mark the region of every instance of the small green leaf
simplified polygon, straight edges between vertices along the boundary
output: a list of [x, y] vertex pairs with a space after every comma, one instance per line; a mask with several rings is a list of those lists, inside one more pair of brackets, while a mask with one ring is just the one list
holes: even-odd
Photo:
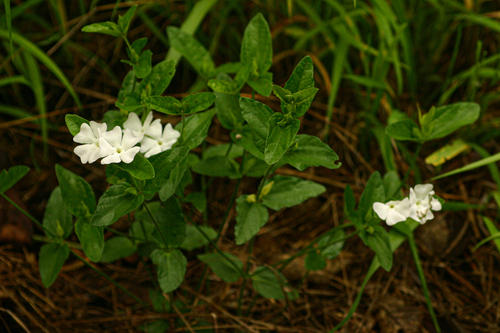
[[194, 113], [202, 111], [208, 108], [214, 103], [216, 99], [216, 95], [212, 93], [208, 92], [202, 92], [200, 93], [192, 94], [183, 99], [181, 103], [181, 113], [185, 114], [185, 115]]
[[393, 253], [391, 249], [390, 238], [386, 231], [380, 226], [374, 226], [373, 229], [373, 233], [366, 233], [365, 244], [371, 248], [375, 252], [380, 264], [386, 271], [390, 271], [393, 261]]
[[98, 33], [110, 35], [116, 37], [120, 37], [122, 36], [122, 32], [121, 32], [119, 27], [116, 23], [108, 21], [109, 22], [96, 23], [88, 25], [82, 28], [83, 33], [84, 32], [93, 33]]
[[[314, 69], [312, 60], [309, 56], [305, 56], [299, 63], [294, 70], [289, 79], [285, 84], [284, 89], [289, 90], [293, 94], [306, 89], [314, 87]], [[295, 114], [303, 115], [309, 108], [312, 102], [312, 98], [303, 103], [300, 105], [296, 106]], [[281, 104], [282, 111], [286, 109], [286, 105], [283, 101]]]
[[[230, 130], [240, 126], [245, 121], [241, 113], [241, 108], [239, 104], [239, 96], [235, 94], [230, 94], [219, 92], [215, 92], [216, 97], [215, 104], [217, 112], [217, 117], [221, 123], [222, 126]], [[219, 73], [217, 77], [218, 80], [226, 81], [231, 83], [232, 79], [224, 73]]]
[[272, 42], [270, 30], [267, 22], [261, 13], [257, 13], [252, 19], [246, 27], [241, 45], [241, 49], [240, 60], [243, 65], [251, 65], [255, 62], [257, 68], [253, 69], [258, 73], [255, 73], [257, 77], [266, 72], [272, 66]]
[[50, 196], [46, 207], [43, 219], [43, 226], [48, 237], [54, 239], [60, 238], [65, 239], [70, 235], [73, 228], [72, 216], [65, 206], [63, 200], [61, 193], [60, 187], [56, 187], [52, 192]]
[[390, 124], [386, 129], [386, 133], [391, 137], [397, 140], [406, 141], [415, 141], [420, 142], [424, 141], [420, 133], [420, 130], [413, 120], [409, 119], [404, 120]]
[[56, 173], [64, 202], [68, 210], [75, 216], [79, 218], [85, 218], [90, 216], [94, 212], [96, 205], [96, 200], [91, 186], [81, 177], [65, 169], [56, 163]]
[[304, 180], [296, 177], [274, 176], [271, 181], [275, 181], [269, 193], [262, 198], [262, 204], [274, 210], [279, 210], [288, 207], [292, 207], [301, 203], [310, 198], [315, 197], [326, 191], [325, 187], [312, 181]]
[[241, 195], [236, 201], [237, 204], [236, 209], [237, 213], [235, 230], [236, 244], [241, 245], [255, 236], [264, 225], [268, 222], [269, 218], [268, 211], [262, 204], [253, 202], [251, 203], [247, 201], [248, 195]]
[[146, 90], [150, 92], [148, 96], [154, 96], [161, 95], [166, 89], [169, 85], [174, 75], [176, 70], [174, 61], [170, 61], [164, 60], [156, 65], [152, 68], [150, 73], [141, 81], [139, 85], [140, 91]]
[[108, 188], [100, 198], [95, 211], [90, 222], [94, 226], [99, 226], [103, 227], [111, 225], [123, 216], [135, 210], [144, 200], [144, 196], [141, 194], [138, 195], [130, 193], [130, 190], [136, 189], [133, 186], [125, 182], [121, 182]]
[[180, 102], [173, 97], [169, 96], [153, 96], [145, 99], [144, 104], [148, 107], [154, 110], [167, 114], [175, 115], [179, 115], [181, 113], [179, 112]]
[[177, 189], [181, 183], [183, 176], [187, 169], [187, 158], [185, 158], [180, 162], [175, 167], [170, 173], [168, 180], [163, 187], [159, 191], [160, 200], [165, 201], [175, 194]]
[[82, 123], [90, 124], [91, 123], [87, 120], [77, 115], [73, 114], [67, 114], [65, 117], [65, 121], [69, 131], [73, 136], [77, 135], [80, 131]]
[[320, 248], [320, 255], [326, 259], [333, 259], [339, 255], [346, 241], [339, 241], [345, 237], [345, 233], [343, 229], [334, 228], [326, 233], [321, 239], [318, 243], [318, 247]]
[[283, 157], [283, 161], [291, 165], [301, 171], [305, 170], [307, 167], [316, 166], [323, 166], [332, 169], [336, 169], [340, 167], [341, 163], [337, 162], [339, 158], [337, 154], [326, 144], [321, 141], [318, 137], [302, 134], [296, 135], [295, 139], [296, 145], [292, 144]]
[[255, 144], [262, 153], [264, 152], [267, 138], [269, 134], [269, 121], [271, 117], [274, 113], [269, 107], [257, 101], [251, 99], [245, 98], [240, 98], [240, 105], [242, 109], [242, 114], [243, 118], [247, 121], [250, 126]]
[[144, 107], [143, 102], [141, 99], [141, 96], [139, 92], [132, 91], [134, 92], [129, 92], [124, 94], [123, 97], [123, 103], [121, 103], [119, 99], [115, 102], [115, 106], [121, 109], [131, 112], [138, 110], [140, 108]]
[[199, 228], [206, 234], [210, 240], [215, 240], [217, 237], [217, 232], [209, 226], [202, 225], [197, 228], [192, 225], [187, 225], [186, 233], [186, 237], [184, 241], [180, 246], [180, 248], [185, 250], [190, 251], [200, 248], [209, 244], [209, 242], [205, 236], [197, 229]]
[[423, 133], [428, 134], [423, 138], [427, 141], [441, 138], [450, 134], [461, 127], [474, 123], [478, 118], [480, 114], [480, 107], [477, 103], [464, 102], [460, 102], [436, 108], [433, 119], [429, 123], [430, 130], [426, 132], [426, 126], [422, 128]]
[[136, 155], [134, 159], [131, 163], [125, 163], [121, 162], [121, 163], [114, 164], [116, 167], [129, 173], [133, 177], [140, 180], [145, 180], [154, 178], [155, 174], [154, 169], [149, 160], [145, 158], [140, 155]]
[[42, 283], [47, 289], [51, 286], [56, 279], [64, 263], [69, 256], [69, 249], [68, 245], [64, 244], [54, 243], [48, 243], [50, 244], [45, 244], [41, 247], [39, 255], [39, 269]]
[[230, 158], [223, 156], [215, 156], [207, 158], [201, 161], [197, 164], [192, 167], [193, 171], [199, 174], [215, 177], [228, 177], [232, 179], [240, 178], [239, 165], [235, 161]]
[[272, 85], [272, 89], [275, 95], [282, 101], [288, 104], [290, 104], [292, 101], [292, 92], [277, 85]]
[[[243, 269], [243, 262], [236, 257], [229, 253], [224, 252], [225, 257], [221, 254], [217, 252], [215, 253], [208, 253], [202, 254], [197, 256], [199, 260], [207, 264], [214, 273], [225, 282], [229, 283], [233, 283], [237, 281], [240, 277], [240, 273]], [[241, 270], [239, 271], [224, 257], [228, 258]]]
[[152, 67], [151, 60], [152, 62], [152, 52], [149, 50], [145, 50], [147, 51], [142, 52], [140, 56], [139, 55], [138, 63], [133, 65], [133, 67], [135, 74], [138, 78], [144, 78], [150, 74]]
[[184, 216], [177, 200], [175, 197], [170, 197], [167, 201], [162, 204], [154, 216], [158, 225], [158, 231], [160, 234], [157, 240], [163, 242], [164, 239], [166, 243], [165, 245], [169, 248], [175, 248], [180, 246], [184, 241], [186, 237], [186, 222]]
[[390, 171], [385, 174], [383, 178], [383, 182], [385, 193], [385, 198], [386, 200], [392, 198], [390, 197], [395, 197], [395, 199], [400, 199], [401, 194], [396, 192], [399, 188], [400, 186], [400, 182], [401, 182], [398, 175], [396, 171]]
[[270, 165], [277, 163], [285, 153], [295, 138], [300, 126], [300, 121], [297, 119], [291, 119], [284, 127], [280, 123], [286, 120], [282, 113], [274, 113], [269, 119], [269, 134], [266, 141], [266, 145], [264, 153], [265, 162]]
[[205, 194], [202, 192], [194, 192], [187, 195], [184, 199], [184, 201], [187, 202], [192, 203], [196, 209], [200, 212], [204, 212], [206, 208], [207, 203]]
[[234, 95], [236, 96], [238, 91], [236, 83], [233, 81], [229, 81], [221, 79], [210, 79], [207, 84], [214, 92], [218, 93], [222, 93]]
[[103, 252], [104, 244], [104, 239], [103, 228], [94, 226], [84, 219], [80, 219], [75, 222], [75, 231], [82, 246], [85, 254], [90, 260], [94, 262], [98, 262], [101, 258]]
[[137, 251], [137, 247], [129, 238], [120, 236], [116, 236], [107, 240], [105, 243], [102, 256], [100, 262], [106, 263], [115, 261], [119, 259], [127, 257], [133, 254]]
[[374, 202], [384, 202], [386, 198], [385, 193], [384, 185], [380, 173], [377, 171], [372, 174], [367, 183], [360, 199], [359, 207], [359, 211], [363, 219], [365, 216], [372, 207]]
[[123, 16], [119, 16], [118, 21], [118, 26], [124, 37], [128, 33], [130, 22], [137, 8], [137, 5], [132, 5]]
[[308, 252], [305, 258], [304, 263], [306, 269], [310, 271], [315, 271], [324, 269], [326, 266], [326, 261], [324, 257], [319, 254], [317, 250], [313, 250], [315, 251]]
[[108, 129], [112, 129], [117, 126], [122, 127], [123, 127], [124, 122], [127, 120], [127, 116], [125, 112], [120, 111], [116, 110], [109, 110], [104, 114], [103, 121], [107, 126]]
[[[253, 287], [257, 293], [266, 298], [277, 299], [281, 300], [285, 299], [284, 288], [289, 288], [288, 283], [286, 279], [282, 274], [277, 271], [273, 271], [267, 267], [261, 266], [256, 269], [251, 278], [253, 282]], [[292, 300], [297, 298], [296, 293], [287, 292], [287, 296], [288, 300]]]
[[359, 231], [359, 227], [361, 227], [361, 221], [359, 221], [359, 215], [355, 208], [356, 208], [356, 200], [352, 189], [348, 184], [345, 188], [344, 193], [344, 213], [349, 220], [356, 225], [356, 227]]
[[161, 313], [170, 312], [171, 310], [171, 304], [163, 294], [160, 290], [154, 289], [150, 289], [149, 292], [149, 297], [155, 311]]
[[[211, 109], [201, 113], [195, 114], [185, 119], [185, 125], [183, 132], [183, 136], [179, 139], [178, 144], [187, 145], [190, 150], [195, 148], [203, 142], [207, 135], [208, 130], [212, 119], [216, 111], [215, 109]], [[179, 122], [175, 127], [176, 131], [182, 132], [182, 122]]]
[[160, 287], [164, 293], [170, 293], [179, 287], [184, 280], [187, 264], [187, 260], [181, 252], [176, 249], [166, 252], [163, 250], [157, 249], [151, 253], [151, 258], [154, 264], [158, 266], [157, 272], [158, 280]]
[[0, 193], [4, 193], [21, 179], [28, 173], [29, 169], [27, 166], [15, 166], [8, 169], [9, 170], [3, 169], [0, 173]]
[[265, 73], [261, 75], [256, 79], [249, 78], [246, 83], [259, 94], [267, 97], [271, 95], [272, 90], [273, 74], [268, 72]]
[[128, 49], [126, 50], [130, 60], [133, 62], [135, 62], [137, 61], [136, 57], [140, 54], [141, 54], [142, 50], [145, 46], [147, 44], [147, 40], [149, 40], [145, 37], [135, 40], [131, 45], [131, 49], [136, 53], [134, 54]]

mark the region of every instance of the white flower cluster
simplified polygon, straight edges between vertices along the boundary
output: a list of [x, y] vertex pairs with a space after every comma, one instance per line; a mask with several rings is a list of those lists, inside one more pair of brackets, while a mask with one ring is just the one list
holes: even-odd
[[416, 185], [415, 188], [410, 188], [410, 192], [409, 196], [400, 201], [390, 201], [386, 203], [376, 202], [373, 204], [373, 208], [376, 214], [389, 225], [393, 225], [399, 222], [405, 221], [407, 218], [411, 218], [423, 225], [426, 221], [435, 218], [431, 210], [438, 211], [442, 209], [441, 203], [434, 197], [433, 184], [424, 184], [422, 185]]
[[[131, 163], [138, 152], [144, 153], [146, 158], [164, 151], [171, 148], [181, 134], [172, 128], [171, 124], [167, 124], [163, 129], [159, 118], [153, 121], [152, 111], [149, 113], [144, 123], [141, 122], [137, 114], [131, 112], [123, 125], [124, 129], [117, 126], [107, 132], [107, 125], [91, 121], [90, 124], [83, 123], [80, 128], [80, 132], [72, 138], [74, 141], [81, 144], [74, 149], [75, 154], [79, 156], [82, 163], [92, 163], [102, 157], [101, 164], [120, 163], [120, 162]], [[140, 147], [136, 146], [139, 142]]]

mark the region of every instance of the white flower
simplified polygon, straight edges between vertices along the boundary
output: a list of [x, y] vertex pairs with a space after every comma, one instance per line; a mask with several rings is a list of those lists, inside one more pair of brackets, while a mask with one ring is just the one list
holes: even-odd
[[100, 164], [118, 163], [122, 161], [127, 164], [132, 162], [135, 156], [139, 151], [141, 147], [133, 147], [140, 141], [140, 137], [135, 136], [130, 129], [125, 129], [122, 134], [122, 130], [118, 125], [112, 130], [101, 134], [99, 141], [99, 143], [103, 157], [104, 157]]
[[424, 184], [422, 185], [416, 185], [415, 188], [410, 188], [409, 202], [410, 204], [410, 217], [423, 225], [426, 221], [435, 218], [431, 210], [438, 211], [442, 209], [441, 203], [434, 197], [433, 184]]
[[161, 127], [160, 119], [156, 119], [156, 120], [152, 122], [153, 116], [152, 111], [148, 114], [143, 125], [141, 122], [137, 114], [133, 112], [129, 112], [128, 119], [124, 122], [123, 127], [125, 129], [130, 129], [135, 136], [140, 138], [139, 142], [143, 139], [145, 134], [152, 125], [158, 123]]
[[173, 129], [171, 124], [166, 125], [162, 133], [162, 128], [161, 123], [155, 121], [150, 126], [141, 142], [141, 152], [147, 154], [143, 155], [147, 158], [153, 155], [155, 155], [164, 151], [170, 149], [180, 136], [180, 132]]
[[84, 144], [77, 146], [74, 150], [75, 154], [79, 156], [83, 164], [87, 163], [93, 163], [98, 159], [102, 157], [102, 153], [99, 142], [100, 137], [102, 133], [106, 132], [107, 128], [107, 124], [100, 124], [94, 121], [90, 121], [90, 127], [88, 123], [83, 123], [80, 128], [80, 132], [74, 136], [73, 140], [78, 143]]
[[376, 202], [373, 204], [373, 208], [377, 215], [389, 225], [393, 225], [399, 222], [405, 221], [409, 216], [410, 210], [409, 201], [407, 197], [401, 201], [390, 201], [386, 203]]

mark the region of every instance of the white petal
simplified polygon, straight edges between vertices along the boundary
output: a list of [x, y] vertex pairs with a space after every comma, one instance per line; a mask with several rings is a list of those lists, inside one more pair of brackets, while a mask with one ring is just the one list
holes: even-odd
[[440, 211], [442, 208], [442, 206], [439, 200], [433, 197], [431, 201], [431, 204], [432, 210], [436, 211]]
[[133, 131], [135, 135], [141, 135], [139, 134], [142, 130], [142, 124], [137, 114], [133, 112], [129, 112], [128, 119], [124, 122], [123, 127], [125, 129], [129, 129]]
[[98, 159], [102, 157], [101, 155], [102, 153], [100, 148], [99, 147], [95, 147], [98, 149], [95, 149], [93, 153], [89, 156], [89, 163], [93, 163], [94, 162]]
[[85, 164], [89, 162], [89, 158], [95, 150], [95, 148], [100, 149], [95, 146], [91, 144], [86, 144], [88, 145], [80, 145], [76, 147], [75, 146], [74, 153], [81, 158], [81, 163]]
[[96, 138], [99, 139], [100, 135], [100, 133], [103, 133], [107, 131], [107, 124], [105, 123], [98, 123], [94, 121], [90, 121], [90, 126]]
[[407, 197], [400, 201], [395, 208], [395, 210], [404, 216], [409, 217], [410, 211], [410, 205], [409, 200]]
[[174, 143], [175, 144], [177, 141], [177, 139], [176, 139], [163, 143], [162, 147], [163, 145], [163, 148], [164, 146], [163, 151], [166, 150], [171, 149]]
[[120, 156], [122, 161], [127, 164], [132, 162], [136, 154], [139, 152], [140, 148], [141, 147], [133, 147], [121, 153]]
[[162, 146], [158, 145], [148, 151], [144, 156], [144, 157], [149, 158], [149, 157], [157, 154], [162, 152], [163, 151], [167, 149], [162, 149]]
[[376, 213], [379, 217], [380, 219], [385, 220], [387, 217], [390, 209], [389, 208], [387, 205], [380, 202], [376, 202], [373, 204], [373, 208]]
[[141, 142], [141, 152], [143, 153], [148, 151], [152, 149], [157, 146], [158, 146], [158, 141], [154, 139], [152, 139], [148, 137], [144, 137]]
[[96, 139], [96, 138], [91, 128], [87, 123], [83, 123], [80, 128], [80, 132], [74, 136], [73, 141], [78, 143], [87, 144], [93, 143]]
[[117, 126], [113, 128], [113, 130], [102, 133], [101, 137], [105, 139], [110, 145], [116, 148], [121, 147], [122, 139], [122, 132], [121, 127]]
[[101, 160], [101, 164], [105, 165], [103, 164], [117, 163], [121, 162], [121, 159], [119, 154], [117, 153], [115, 153], [106, 157]]
[[172, 126], [169, 122], [164, 128], [162, 137], [165, 142], [172, 140], [177, 140], [180, 136], [180, 132], [172, 128]]
[[419, 184], [414, 187], [414, 189], [416, 196], [417, 199], [422, 200], [426, 199], [429, 194], [432, 190], [433, 189], [433, 185], [431, 184]]
[[130, 129], [126, 129], [123, 133], [122, 146], [124, 150], [128, 150], [137, 144], [143, 138], [135, 136]]
[[147, 135], [151, 137], [156, 139], [160, 139], [162, 136], [162, 127], [160, 119], [156, 119], [156, 120], [152, 122], [152, 123], [148, 128], [145, 133]]
[[116, 149], [111, 146], [105, 139], [106, 138], [101, 137], [99, 140], [100, 153], [100, 157], [105, 157], [115, 153], [116, 151]]
[[146, 129], [150, 127], [153, 117], [153, 113], [151, 112], [150, 111], [146, 118], [144, 122], [143, 128]]
[[393, 209], [389, 211], [386, 221], [387, 225], [391, 226], [399, 222], [405, 221], [407, 218], [407, 217]]

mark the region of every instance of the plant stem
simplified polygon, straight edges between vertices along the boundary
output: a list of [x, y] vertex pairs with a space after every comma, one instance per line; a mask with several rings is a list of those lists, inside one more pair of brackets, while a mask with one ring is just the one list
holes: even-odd
[[[53, 242], [53, 240], [47, 237], [39, 235], [33, 235], [32, 238], [36, 241], [47, 243]], [[69, 246], [71, 248], [80, 249], [78, 250], [83, 250], [83, 248], [80, 244], [73, 242], [64, 240], [63, 242]]]
[[182, 123], [181, 130], [179, 141], [180, 141], [180, 139], [184, 139], [183, 136], [185, 125], [185, 116], [183, 112], [181, 114]]
[[159, 226], [156, 220], [152, 214], [147, 204], [143, 203], [143, 208], [144, 206], [146, 210], [155, 227], [160, 235], [164, 244], [168, 249], [169, 247], [163, 234], [159, 227]]
[[216, 245], [219, 240], [221, 235], [221, 233], [224, 227], [228, 216], [231, 209], [234, 204], [241, 181], [241, 177], [237, 182], [236, 186], [233, 192], [231, 197], [230, 202], [224, 214], [221, 225], [220, 226], [217, 233], [217, 236], [214, 242]]
[[271, 164], [273, 165], [269, 165], [268, 170], [267, 168], [266, 172], [259, 185], [256, 197], [256, 200], [259, 201], [261, 192], [268, 177], [271, 171], [275, 165], [276, 164]]
[[241, 310], [243, 295], [246, 285], [247, 280], [246, 275], [248, 275], [249, 267], [250, 269], [251, 260], [251, 256], [253, 251], [253, 247], [255, 239], [255, 237], [253, 237], [250, 241], [249, 245], [248, 256], [245, 271], [245, 276], [241, 285], [240, 290], [238, 301], [238, 312], [237, 312], [240, 317], [241, 313]]

